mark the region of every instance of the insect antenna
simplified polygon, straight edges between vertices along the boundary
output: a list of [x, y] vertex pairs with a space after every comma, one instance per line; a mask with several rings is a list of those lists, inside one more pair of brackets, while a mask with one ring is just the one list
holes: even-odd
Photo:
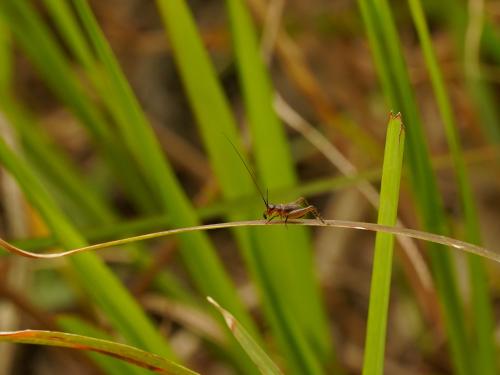
[[247, 164], [242, 156], [234, 144], [225, 133], [224, 135], [233, 148], [244, 165], [246, 169], [251, 177], [262, 199], [265, 204], [266, 208], [269, 207], [268, 193], [268, 189], [266, 189], [267, 196], [267, 200], [263, 193], [257, 181], [257, 179], [254, 173], [253, 172]]

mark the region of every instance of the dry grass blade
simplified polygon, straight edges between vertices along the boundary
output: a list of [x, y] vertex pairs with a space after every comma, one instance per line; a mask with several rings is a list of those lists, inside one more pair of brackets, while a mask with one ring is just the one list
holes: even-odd
[[[298, 220], [288, 220], [287, 225], [301, 225], [353, 229], [376, 232], [381, 232], [404, 236], [412, 238], [449, 246], [455, 249], [478, 255], [496, 262], [500, 263], [500, 254], [486, 248], [442, 235], [405, 228], [396, 227], [381, 225], [373, 223], [339, 220], [325, 220], [322, 222], [318, 220], [308, 219], [302, 219]], [[15, 246], [0, 238], [0, 246], [9, 252], [13, 254], [30, 258], [43, 259], [53, 259], [89, 251], [93, 251], [145, 240], [185, 233], [237, 227], [263, 226], [283, 225], [285, 221], [278, 221], [267, 223], [267, 220], [253, 220], [249, 221], [241, 221], [203, 225], [173, 229], [145, 234], [101, 243], [56, 253], [40, 254], [24, 250]]]

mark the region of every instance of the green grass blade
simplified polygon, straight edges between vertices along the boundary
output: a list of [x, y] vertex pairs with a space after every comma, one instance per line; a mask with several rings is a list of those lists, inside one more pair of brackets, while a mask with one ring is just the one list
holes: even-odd
[[[0, 96], [2, 109], [9, 119], [11, 124], [17, 125], [16, 129], [21, 135], [21, 140], [24, 146], [30, 148], [32, 160], [41, 163], [40, 167], [44, 177], [50, 175], [49, 179], [54, 178], [61, 181], [63, 186], [62, 192], [76, 196], [75, 200], [79, 203], [74, 208], [73, 213], [78, 211], [88, 216], [94, 216], [100, 218], [106, 222], [110, 222], [104, 206], [100, 200], [81, 184], [81, 179], [75, 178], [71, 175], [74, 169], [65, 163], [65, 158], [60, 154], [55, 153], [55, 150], [50, 148], [44, 134], [40, 133], [37, 128], [33, 126], [33, 121], [27, 116], [25, 111], [6, 93], [9, 88], [6, 79], [6, 83], [2, 88]], [[103, 360], [101, 356], [101, 362], [107, 363], [106, 369], [111, 373], [144, 373], [136, 367], [128, 366], [134, 371], [122, 371], [126, 365], [123, 362], [106, 357]], [[6, 34], [2, 34], [5, 38], [1, 46], [7, 49], [6, 40]], [[2, 62], [8, 56], [5, 52], [2, 56]], [[6, 68], [5, 73], [9, 73]]]
[[[104, 340], [113, 341], [113, 338], [108, 334], [75, 316], [64, 315], [64, 316], [57, 316], [57, 324], [66, 332], [95, 338]], [[137, 367], [120, 360], [107, 356], [95, 353], [90, 351], [87, 355], [106, 373], [112, 375], [129, 375], [141, 373]]]
[[52, 186], [56, 187], [61, 194], [67, 197], [66, 201], [72, 202], [71, 209], [79, 212], [82, 216], [90, 218], [87, 225], [93, 223], [97, 220], [107, 224], [113, 221], [113, 215], [106, 207], [104, 197], [99, 196], [97, 192], [89, 188], [86, 184], [82, 184], [82, 176], [77, 176], [75, 166], [70, 164], [69, 160], [51, 143], [47, 136], [36, 123], [33, 117], [14, 99], [9, 95], [0, 95], [1, 100], [0, 106], [6, 114], [15, 130], [20, 141], [31, 164], [36, 165], [37, 169], [46, 181], [50, 182]]
[[175, 59], [188, 97], [195, 116], [215, 173], [219, 181], [225, 197], [229, 199], [234, 199], [243, 195], [251, 195], [254, 191], [251, 181], [238, 158], [232, 158], [228, 157], [233, 151], [230, 144], [226, 138], [230, 138], [238, 147], [235, 122], [207, 54], [197, 33], [194, 22], [185, 3], [181, 0], [171, 1], [158, 0], [157, 2], [169, 39], [172, 44]]
[[[173, 213], [171, 223], [175, 226], [194, 225], [197, 221], [196, 214], [188, 199], [182, 190], [170, 166], [164, 156], [152, 129], [122, 72], [93, 15], [85, 0], [76, 0], [74, 4], [83, 26], [89, 36], [99, 61], [103, 64], [103, 68], [109, 80], [109, 89], [117, 103], [111, 109], [117, 123], [119, 131], [123, 138], [128, 149], [138, 163], [145, 178], [156, 196], [156, 200], [164, 212]], [[234, 309], [235, 314], [243, 321], [252, 322], [240, 302], [235, 289], [231, 282], [207, 237], [200, 232], [189, 236], [181, 236], [181, 252], [185, 263], [194, 281], [203, 294], [215, 295], [228, 306]], [[239, 357], [245, 363], [250, 363], [246, 357]]]
[[5, 92], [10, 87], [12, 76], [12, 40], [10, 31], [6, 23], [0, 20], [0, 80], [0, 92]]
[[215, 301], [212, 298], [208, 297], [208, 301], [217, 308], [223, 317], [228, 327], [240, 344], [256, 364], [263, 375], [279, 375], [283, 373], [279, 369], [252, 337], [238, 321], [234, 317], [231, 313], [224, 309]]
[[[481, 69], [479, 66], [477, 74], [472, 75], [465, 71], [465, 76], [466, 84], [477, 111], [483, 131], [487, 135], [486, 139], [493, 143], [500, 144], [500, 115], [496, 102], [494, 87], [486, 82], [482, 76]], [[456, 42], [456, 47], [459, 53], [465, 58], [465, 38], [468, 20], [467, 2], [452, 0], [438, 1], [434, 4], [436, 16], [442, 18], [447, 22], [454, 34]], [[480, 47], [488, 57], [499, 63], [500, 61], [499, 35], [495, 33], [486, 13], [484, 23], [481, 35]], [[465, 70], [467, 66], [467, 61], [463, 61]]]
[[[407, 130], [407, 158], [411, 174], [411, 182], [416, 199], [416, 203], [420, 209], [425, 228], [433, 232], [447, 233], [447, 226], [442, 204], [434, 175], [431, 169], [427, 148], [405, 63], [398, 39], [398, 35], [389, 6], [385, 0], [376, 1], [370, 0], [359, 0], [360, 7], [370, 40], [373, 52], [376, 57], [378, 72], [384, 87], [387, 100], [390, 106], [405, 113], [405, 122]], [[430, 257], [438, 291], [442, 302], [445, 323], [449, 337], [453, 363], [458, 374], [462, 375], [471, 374], [472, 368], [467, 340], [464, 315], [458, 293], [453, 269], [449, 252], [444, 251], [436, 245], [431, 245]]]
[[[98, 257], [93, 254], [82, 254], [71, 259], [71, 264], [81, 283], [97, 305], [105, 311], [108, 318], [119, 332], [131, 343], [155, 353], [168, 357], [173, 357], [172, 351], [158, 332], [152, 325], [144, 313], [123, 286]], [[85, 245], [84, 239], [62, 214], [51, 196], [26, 166], [24, 162], [9, 149], [1, 139], [0, 141], [0, 160], [15, 178], [27, 197], [42, 216], [47, 224], [62, 246], [69, 248]]]
[[52, 331], [30, 330], [25, 331], [5, 332], [0, 332], [0, 341], [7, 342], [54, 346], [73, 349], [93, 351], [124, 360], [142, 367], [156, 372], [173, 375], [195, 375], [198, 374], [171, 361], [154, 354], [143, 351], [134, 347], [110, 341], [79, 335]]
[[[457, 177], [464, 215], [467, 241], [478, 244], [481, 242], [478, 218], [471, 187], [468, 181], [468, 175], [457, 131], [457, 127], [452, 108], [432, 45], [423, 10], [419, 0], [409, 0], [410, 9], [418, 32], [421, 44], [443, 123], [451, 153], [455, 171]], [[493, 338], [493, 318], [489, 298], [486, 271], [480, 259], [471, 255], [469, 259], [469, 264], [472, 292], [471, 304], [473, 311], [473, 319], [475, 331], [474, 358], [476, 368], [474, 372], [482, 374], [496, 374], [495, 348]]]
[[[226, 0], [231, 26], [231, 30], [246, 109], [254, 140], [256, 161], [264, 186], [274, 189], [283, 187], [294, 186], [297, 182], [293, 164], [284, 129], [273, 108], [274, 91], [260, 53], [255, 31], [249, 14], [243, 1], [239, 0]], [[280, 280], [274, 275], [270, 280], [278, 289], [288, 286], [296, 292], [292, 294], [287, 293], [277, 297], [283, 306], [290, 310], [292, 319], [296, 319], [300, 331], [322, 363], [325, 364], [332, 361], [332, 350], [331, 339], [328, 334], [326, 317], [322, 307], [314, 275], [311, 256], [310, 235], [304, 228], [295, 228], [288, 231], [278, 229], [270, 236], [266, 235], [262, 242], [273, 248], [286, 248], [287, 251], [270, 253], [266, 251], [265, 258], [267, 263], [275, 265], [281, 263], [283, 272]], [[282, 267], [285, 263], [289, 267]]]
[[[34, 126], [34, 122], [19, 105], [10, 98], [2, 98], [2, 105], [12, 116], [11, 121], [16, 127], [31, 163], [40, 171], [39, 175], [52, 184], [59, 191], [58, 197], [64, 196], [69, 210], [81, 213], [77, 216], [87, 227], [91, 225], [95, 226], [100, 223], [109, 225], [117, 220], [117, 216], [108, 205], [108, 200], [97, 195], [90, 187], [81, 183], [83, 177], [75, 175], [77, 168], [71, 165], [64, 155], [51, 144], [45, 135]], [[46, 5], [53, 16], [54, 21], [59, 27], [61, 33], [66, 39], [70, 48], [100, 89], [106, 91], [100, 72], [95, 66], [96, 64], [78, 28], [76, 21], [67, 4], [61, 0], [46, 0]], [[186, 291], [180, 289], [180, 283], [174, 279], [172, 275], [161, 273], [155, 281], [155, 285], [161, 290], [181, 298], [186, 302], [194, 298]], [[129, 249], [133, 251], [134, 259], [142, 269], [150, 264], [152, 258], [141, 249], [135, 247]], [[132, 232], [122, 232], [123, 236]], [[99, 75], [91, 76], [97, 72]], [[113, 95], [102, 95], [108, 97]], [[166, 224], [164, 220], [162, 227]], [[145, 197], [151, 201], [153, 199]]]
[[[158, 1], [173, 48], [178, 67], [210, 157], [225, 197], [229, 199], [247, 195], [255, 188], [243, 165], [225, 137], [229, 137], [238, 149], [240, 144], [235, 137], [235, 124], [208, 57], [197, 34], [194, 23], [184, 2], [180, 1]], [[246, 232], [237, 231], [237, 237], [263, 296], [264, 309], [275, 333], [281, 338], [281, 343], [289, 347], [287, 357], [292, 361], [311, 351], [304, 339], [293, 337], [298, 334], [304, 336], [299, 329], [295, 329], [293, 334], [284, 322], [284, 309], [294, 310], [283, 303], [284, 298], [277, 291], [276, 279], [280, 278], [291, 282], [291, 276], [287, 279], [283, 276], [291, 274], [290, 270], [282, 273], [283, 265], [289, 260], [282, 258], [295, 253], [290, 247], [285, 254], [273, 254], [267, 250], [275, 244], [284, 244], [284, 241], [271, 240], [274, 236], [265, 235], [267, 239], [260, 242], [246, 238]], [[250, 212], [241, 206], [241, 212], [230, 215], [231, 220], [239, 219]], [[294, 341], [301, 341], [303, 349], [296, 351], [291, 350]], [[301, 291], [305, 288], [301, 285], [297, 290], [297, 299], [304, 295]], [[303, 321], [307, 321], [306, 317], [313, 315], [312, 309], [302, 317]], [[294, 269], [304, 268], [305, 263]], [[290, 313], [287, 319], [291, 319], [294, 315]], [[289, 288], [291, 284], [282, 281]], [[304, 297], [311, 299], [311, 293]], [[303, 299], [301, 309], [305, 304]], [[308, 358], [314, 358], [310, 353]]]
[[[74, 2], [83, 23], [91, 37], [97, 52], [106, 70], [111, 76], [112, 83], [123, 108], [122, 119], [120, 123], [120, 130], [123, 134], [129, 148], [140, 162], [143, 169], [148, 172], [147, 177], [150, 183], [155, 189], [165, 211], [175, 213], [175, 226], [197, 223], [196, 215], [178, 184], [172, 171], [161, 151], [160, 147], [148, 122], [102, 35], [85, 1], [78, 0]], [[215, 256], [212, 248], [206, 237], [199, 235], [183, 237], [183, 248], [190, 249], [186, 254], [185, 259], [192, 272], [193, 277], [204, 292], [217, 294], [220, 301], [224, 300], [238, 311], [241, 316], [245, 315], [241, 306], [237, 301], [236, 294], [218, 260]]]
[[9, 27], [16, 39], [39, 71], [48, 85], [61, 101], [69, 107], [87, 128], [95, 140], [103, 155], [113, 171], [120, 171], [118, 175], [125, 189], [141, 209], [150, 213], [156, 211], [156, 204], [150, 199], [150, 194], [143, 182], [143, 178], [138, 173], [133, 163], [129, 163], [130, 168], [122, 168], [124, 161], [130, 158], [121, 146], [120, 142], [116, 142], [116, 135], [110, 131], [102, 113], [87, 96], [80, 83], [75, 77], [65, 56], [48, 29], [29, 3], [9, 0], [0, 3], [0, 15]]
[[70, 7], [70, 3], [64, 0], [44, 0], [44, 4], [58, 28], [59, 31], [65, 40], [68, 46], [77, 60], [84, 67], [88, 70], [92, 70], [96, 68], [96, 62], [86, 41], [83, 34], [79, 28], [76, 20]]
[[[109, 201], [92, 190], [88, 184], [82, 183], [85, 179], [76, 172], [78, 168], [70, 163], [62, 152], [55, 147], [35, 125], [33, 118], [11, 98], [6, 95], [0, 95], [0, 108], [4, 109], [10, 122], [14, 126], [21, 141], [27, 159], [36, 170], [38, 175], [51, 189], [55, 189], [58, 202], [66, 208], [67, 215], [71, 215], [74, 222], [84, 228], [91, 226], [95, 228], [100, 225], [98, 233], [84, 233], [87, 240], [94, 241], [102, 235], [103, 226], [110, 228], [116, 228], [118, 216], [109, 205]], [[168, 274], [164, 271], [157, 276], [155, 283], [159, 290], [177, 297], [186, 302], [190, 301], [194, 298], [191, 293], [184, 289], [174, 276]], [[144, 269], [151, 264], [152, 258], [145, 248], [140, 245], [127, 248], [139, 269]], [[125, 226], [121, 232], [122, 236], [134, 234], [138, 230]], [[164, 228], [169, 219], [164, 217], [157, 222], [158, 228]], [[56, 246], [58, 242], [54, 240], [50, 246]]]
[[[389, 302], [394, 242], [394, 236], [386, 233], [377, 233], [376, 237], [371, 286], [369, 310], [366, 337], [364, 351], [365, 349], [363, 371], [363, 375], [378, 375], [384, 373], [384, 356], [387, 321], [387, 314]], [[378, 224], [394, 226], [397, 220], [397, 211], [399, 196], [399, 189], [404, 150], [405, 133], [400, 115], [391, 116], [387, 131], [381, 186], [378, 220]]]
[[[249, 196], [254, 188], [250, 179], [231, 147], [226, 137], [232, 138], [234, 143], [239, 144], [235, 139], [236, 128], [228, 106], [223, 95], [208, 57], [197, 34], [193, 21], [186, 6], [183, 1], [158, 1], [158, 5], [173, 48], [175, 57], [192, 107], [216, 175], [221, 183], [221, 187], [225, 197], [229, 199], [234, 199], [241, 196]], [[248, 236], [248, 231], [240, 230], [235, 232], [239, 244], [243, 249], [246, 260], [258, 281], [260, 280], [260, 267], [255, 263], [254, 246]], [[230, 219], [239, 219], [247, 212], [249, 208], [242, 208], [230, 215]], [[238, 319], [255, 335], [256, 330], [251, 321]]]

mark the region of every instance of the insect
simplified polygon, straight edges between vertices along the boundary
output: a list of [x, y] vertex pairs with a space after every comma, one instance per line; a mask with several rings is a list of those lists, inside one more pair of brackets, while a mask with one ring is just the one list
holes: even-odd
[[245, 167], [252, 179], [266, 207], [266, 209], [263, 214], [263, 218], [266, 220], [266, 224], [271, 222], [273, 219], [278, 217], [287, 224], [288, 220], [301, 218], [308, 214], [312, 214], [317, 219], [323, 223], [325, 222], [319, 213], [318, 209], [314, 205], [310, 205], [305, 198], [301, 197], [294, 201], [289, 203], [279, 204], [275, 204], [269, 203], [268, 190], [266, 190], [266, 198], [264, 195], [253, 172], [249, 167], [236, 147], [226, 135], [227, 139], [235, 151]]

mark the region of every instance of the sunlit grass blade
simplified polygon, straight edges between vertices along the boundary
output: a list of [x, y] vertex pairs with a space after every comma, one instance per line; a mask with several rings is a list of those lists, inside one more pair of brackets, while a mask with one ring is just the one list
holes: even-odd
[[[376, 237], [375, 250], [372, 273], [370, 300], [366, 335], [363, 371], [363, 375], [378, 375], [384, 373], [384, 357], [387, 321], [387, 314], [389, 302], [394, 242], [394, 235], [378, 232]], [[380, 199], [378, 215], [378, 224], [394, 226], [397, 219], [397, 212], [399, 196], [399, 189], [404, 150], [405, 131], [400, 115], [391, 115], [387, 131], [381, 186]]]
[[[409, 0], [410, 9], [415, 23], [435, 94], [441, 117], [445, 127], [445, 131], [452, 157], [459, 188], [465, 223], [465, 235], [467, 241], [477, 244], [481, 243], [478, 216], [473, 197], [472, 189], [470, 185], [457, 130], [457, 126], [448, 94], [447, 94], [443, 78], [433, 48], [424, 13], [419, 0]], [[493, 319], [488, 289], [486, 271], [482, 262], [479, 258], [472, 256], [469, 259], [469, 267], [471, 282], [471, 303], [473, 314], [473, 323], [475, 338], [473, 347], [475, 369], [476, 373], [492, 375], [496, 373], [495, 347], [493, 337]]]
[[268, 356], [265, 352], [239, 322], [234, 317], [230, 312], [224, 309], [214, 300], [210, 297], [206, 297], [208, 301], [217, 308], [223, 317], [228, 327], [240, 344], [250, 357], [256, 364], [262, 374], [269, 375], [280, 375], [282, 373], [273, 361]]
[[[110, 322], [130, 343], [166, 357], [172, 357], [173, 353], [163, 338], [153, 326], [139, 306], [119, 281], [99, 258], [93, 254], [82, 254], [71, 259], [70, 263], [80, 283], [98, 306], [102, 308]], [[86, 245], [84, 239], [63, 215], [50, 194], [27, 167], [24, 162], [5, 145], [4, 141], [0, 139], [0, 163], [10, 171], [33, 206], [37, 209], [52, 232], [63, 247], [69, 248]]]
[[[258, 46], [256, 35], [249, 13], [244, 2], [239, 0], [226, 0], [231, 26], [231, 31], [246, 110], [254, 141], [255, 158], [261, 180], [266, 188], [274, 189], [293, 186], [298, 182], [294, 168], [284, 129], [273, 108], [274, 91]], [[314, 275], [311, 254], [310, 237], [303, 227], [289, 230], [266, 231], [266, 235], [259, 232], [257, 239], [264, 251], [261, 255], [267, 265], [280, 265], [280, 272], [271, 272], [271, 268], [267, 268], [273, 288], [277, 290], [288, 287], [294, 289], [294, 293], [277, 294], [276, 297], [281, 309], [288, 309], [291, 319], [295, 319], [299, 329], [298, 333], [302, 335], [311, 349], [311, 353], [324, 365], [332, 365], [333, 357], [331, 339], [328, 334], [326, 318], [320, 299]], [[265, 247], [287, 249], [279, 252], [269, 252]], [[294, 355], [306, 356], [306, 352]]]
[[126, 345], [114, 342], [85, 336], [53, 331], [29, 330], [24, 331], [4, 332], [0, 332], [0, 341], [7, 342], [54, 346], [73, 349], [93, 351], [126, 361], [155, 372], [174, 375], [195, 375], [197, 373], [164, 358], [154, 354]]

